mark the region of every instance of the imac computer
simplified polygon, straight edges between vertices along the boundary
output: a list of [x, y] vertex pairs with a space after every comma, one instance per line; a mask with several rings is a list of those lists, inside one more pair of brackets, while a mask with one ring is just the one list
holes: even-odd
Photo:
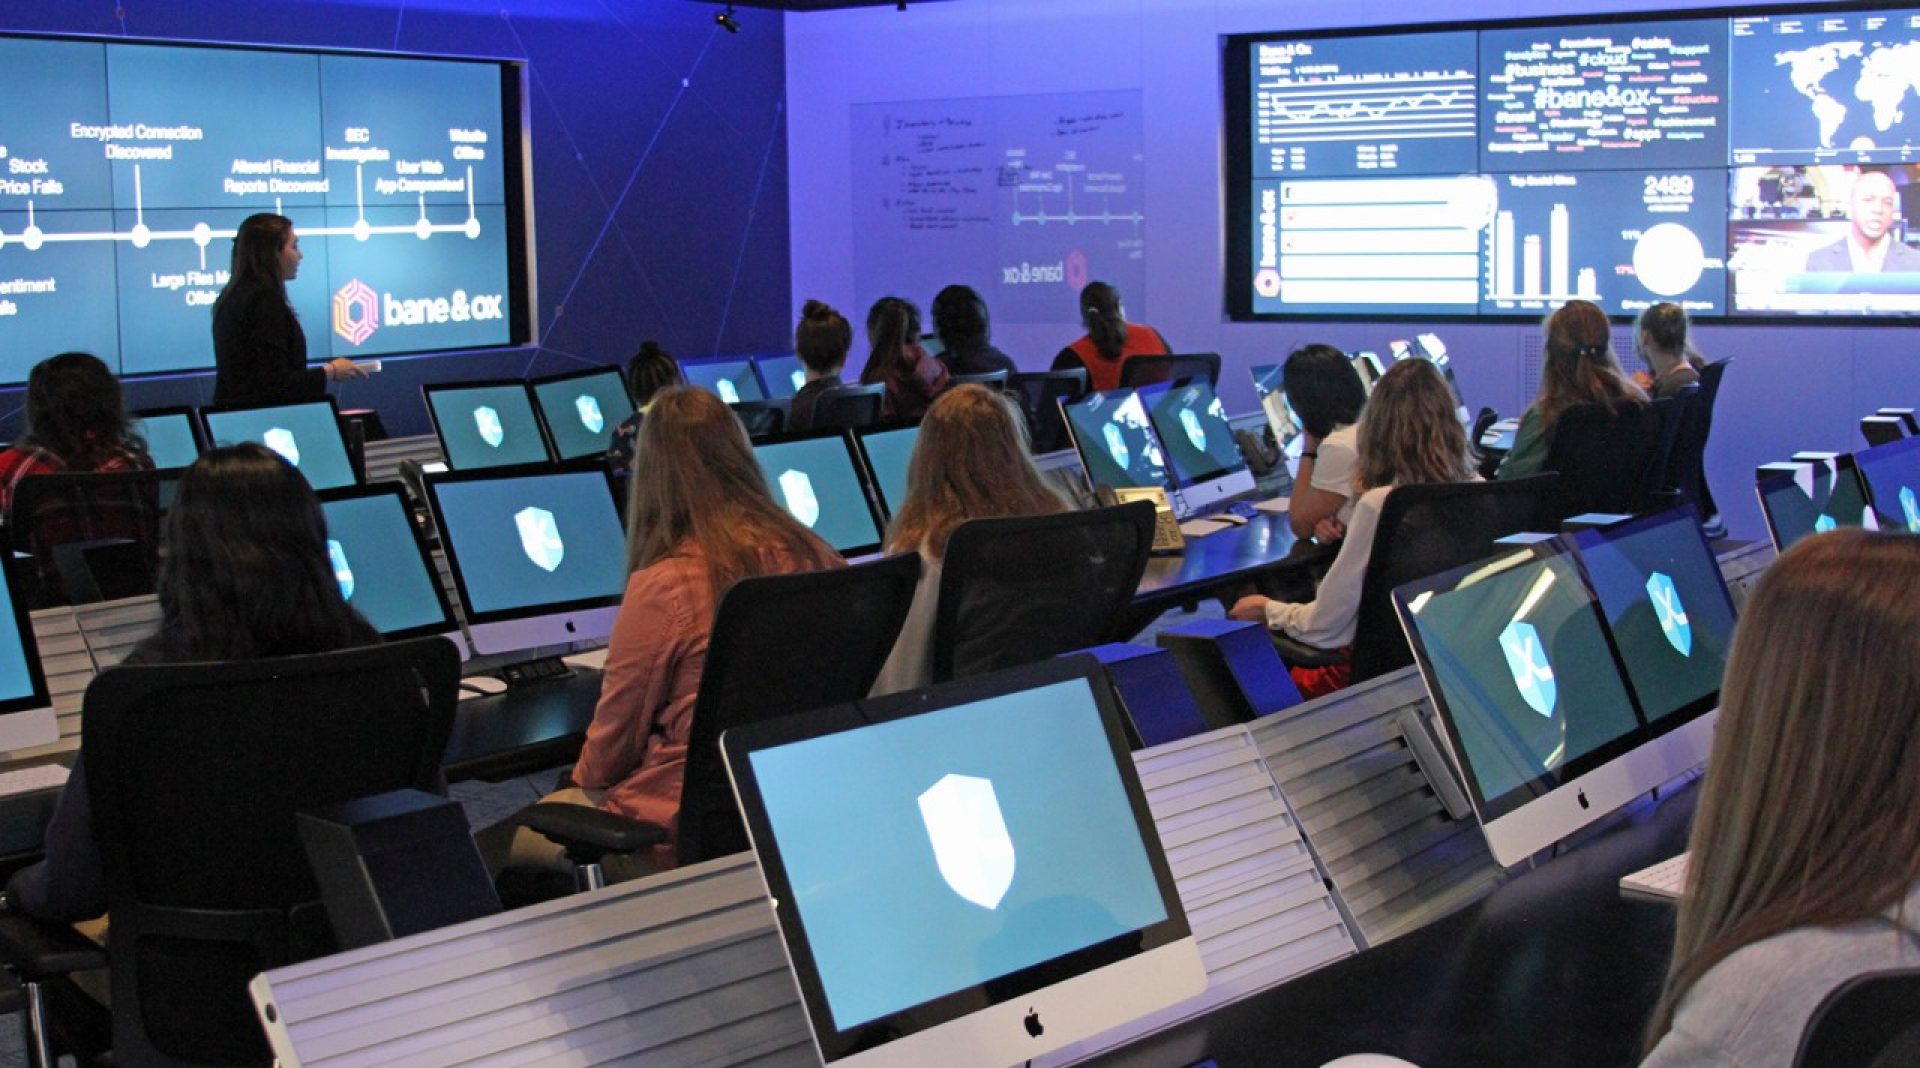
[[608, 637], [627, 581], [625, 535], [616, 509], [611, 477], [605, 470], [562, 470], [536, 467], [445, 472], [425, 478], [429, 501], [464, 612], [474, 653], [487, 656]]
[[1187, 515], [1213, 512], [1226, 503], [1249, 496], [1256, 490], [1255, 480], [1236, 439], [1221, 402], [1205, 380], [1196, 377], [1177, 384], [1157, 384], [1139, 389], [1170, 469], [1180, 489], [1180, 499]]
[[201, 437], [191, 407], [175, 407], [148, 409], [132, 413], [129, 418], [130, 429], [146, 442], [149, 455], [156, 469], [165, 470], [189, 467], [203, 451]]
[[421, 390], [445, 459], [453, 470], [470, 470], [547, 462], [550, 454], [526, 383], [516, 380], [424, 385]]
[[724, 357], [714, 359], [681, 361], [680, 366], [687, 383], [712, 392], [729, 404], [767, 399], [751, 359], [742, 357]]
[[1128, 749], [1117, 709], [1092, 657], [1073, 656], [919, 691], [731, 729], [720, 741], [820, 1057], [833, 1068], [933, 1067], [1019, 1064], [1202, 994], [1207, 979]]
[[877, 492], [882, 510], [890, 518], [898, 512], [906, 497], [908, 470], [919, 432], [918, 425], [904, 427], [866, 428], [856, 431], [856, 438], [872, 484]]
[[1360, 351], [1351, 355], [1350, 362], [1361, 380], [1365, 392], [1370, 395], [1374, 387], [1383, 375], [1384, 370], [1377, 355], [1370, 351]]
[[1456, 402], [1456, 413], [1463, 423], [1471, 424], [1472, 419], [1454, 373], [1446, 346], [1435, 334], [1425, 333], [1416, 336], [1412, 342], [1393, 342], [1396, 360], [1410, 357], [1424, 359], [1433, 364], [1441, 373]]
[[1808, 535], [1844, 526], [1878, 528], [1852, 456], [1843, 454], [1763, 466], [1755, 486], [1773, 545], [1781, 552]]
[[1920, 437], [1906, 437], [1854, 455], [1856, 470], [1866, 485], [1870, 503], [1880, 529], [1920, 534]]
[[348, 452], [333, 399], [272, 406], [228, 406], [200, 409], [206, 440], [216, 447], [244, 442], [262, 443], [279, 454], [302, 473], [316, 492], [358, 484]]
[[603, 456], [609, 450], [615, 430], [636, 411], [618, 368], [602, 367], [536, 379], [529, 383], [540, 419], [557, 460], [561, 462]]
[[850, 435], [840, 428], [767, 438], [753, 444], [753, 451], [775, 500], [783, 505], [788, 512], [844, 556], [855, 557], [880, 551], [884, 527], [880, 514], [866, 491]]
[[0, 561], [0, 753], [55, 744], [60, 736], [27, 607], [20, 594], [23, 569], [34, 566], [30, 559], [17, 558]]
[[781, 354], [756, 357], [754, 362], [767, 396], [774, 399], [791, 399], [805, 383], [805, 368], [796, 354]]
[[1114, 390], [1090, 393], [1073, 401], [1061, 401], [1063, 417], [1092, 486], [1115, 488], [1162, 487], [1172, 495], [1176, 488], [1167, 469], [1160, 442], [1153, 429], [1145, 406], [1135, 387], [1121, 387]]
[[331, 490], [319, 495], [327, 526], [329, 555], [343, 598], [388, 640], [434, 635], [447, 636], [464, 650], [459, 625], [452, 612], [429, 551], [413, 521], [404, 488], [396, 483], [380, 483], [367, 486]]
[[1282, 387], [1282, 364], [1253, 366], [1252, 373], [1255, 390], [1274, 441], [1281, 451], [1290, 477], [1296, 477], [1305, 439], [1302, 427]]

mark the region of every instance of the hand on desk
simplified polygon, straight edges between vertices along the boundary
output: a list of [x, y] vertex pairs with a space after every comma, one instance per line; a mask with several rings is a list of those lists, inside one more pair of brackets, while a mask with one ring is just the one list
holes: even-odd
[[1231, 619], [1266, 624], [1265, 607], [1269, 600], [1267, 597], [1255, 594], [1241, 597], [1232, 605], [1227, 614]]

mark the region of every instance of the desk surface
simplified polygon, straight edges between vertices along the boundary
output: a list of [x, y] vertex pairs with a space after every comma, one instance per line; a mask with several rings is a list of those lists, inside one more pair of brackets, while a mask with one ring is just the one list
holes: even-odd
[[1386, 1053], [1428, 1068], [1506, 1064], [1545, 1066], [1615, 1066], [1637, 1062], [1645, 1025], [1657, 998], [1671, 952], [1674, 912], [1670, 906], [1624, 900], [1617, 891], [1617, 878], [1682, 851], [1698, 790], [1687, 788], [1657, 805], [1644, 802], [1574, 849], [1512, 880], [1478, 903], [1407, 935], [1142, 1041], [1094, 1062], [1106, 1068], [1177, 1068], [1212, 1057], [1220, 1067], [1317, 1065], [1354, 1052]]
[[1169, 608], [1224, 592], [1250, 581], [1260, 573], [1276, 567], [1308, 566], [1329, 558], [1334, 548], [1295, 540], [1285, 514], [1259, 513], [1245, 524], [1187, 540], [1181, 555], [1154, 556], [1150, 559], [1129, 610], [1129, 634]]
[[573, 676], [521, 684], [499, 695], [467, 699], [459, 702], [445, 755], [445, 772], [450, 781], [477, 779], [493, 781], [531, 773], [576, 760], [600, 693], [601, 672], [576, 666]]

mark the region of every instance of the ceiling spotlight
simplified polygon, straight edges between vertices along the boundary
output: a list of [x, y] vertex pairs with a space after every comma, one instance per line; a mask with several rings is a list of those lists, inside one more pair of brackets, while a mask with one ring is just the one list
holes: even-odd
[[735, 16], [733, 4], [728, 4], [724, 10], [716, 14], [714, 20], [716, 24], [725, 29], [730, 33], [739, 33], [740, 26]]

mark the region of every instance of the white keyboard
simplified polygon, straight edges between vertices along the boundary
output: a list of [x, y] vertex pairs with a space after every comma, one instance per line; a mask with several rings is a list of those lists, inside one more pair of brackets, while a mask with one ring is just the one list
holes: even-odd
[[30, 766], [0, 773], [0, 796], [17, 796], [38, 791], [63, 788], [67, 781], [70, 773], [69, 767], [55, 763]]
[[1625, 876], [1619, 880], [1620, 891], [1624, 897], [1663, 902], [1676, 901], [1682, 896], [1688, 870], [1688, 854], [1682, 854]]

